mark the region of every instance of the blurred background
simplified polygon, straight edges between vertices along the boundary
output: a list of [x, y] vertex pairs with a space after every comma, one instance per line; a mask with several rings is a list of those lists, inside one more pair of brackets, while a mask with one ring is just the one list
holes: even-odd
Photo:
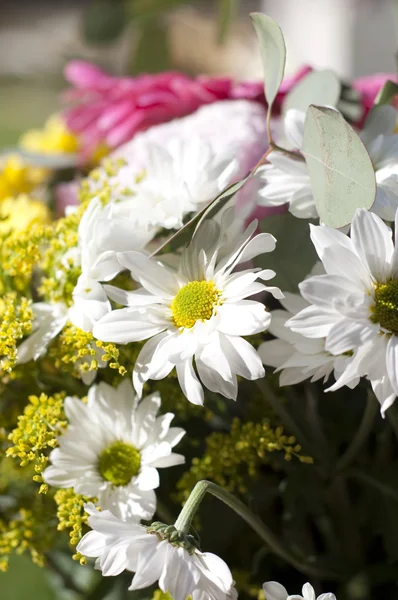
[[[29, 128], [42, 125], [49, 115], [60, 107], [60, 91], [65, 88], [62, 69], [70, 59], [80, 58], [94, 62], [114, 74], [124, 75], [175, 69], [191, 74], [230, 75], [239, 80], [256, 80], [262, 77], [260, 60], [255, 35], [248, 16], [251, 11], [263, 11], [273, 17], [282, 27], [288, 47], [287, 75], [292, 74], [301, 66], [307, 64], [319, 68], [331, 68], [347, 80], [370, 73], [396, 71], [398, 0], [200, 0], [188, 2], [176, 0], [0, 0], [0, 147], [14, 144], [22, 132]], [[6, 574], [0, 574], [0, 598], [6, 600], [76, 600], [73, 590], [61, 589], [56, 560], [50, 569], [42, 570], [32, 564], [28, 557], [14, 557]], [[88, 569], [78, 569], [80, 578], [100, 577]], [[62, 567], [76, 574], [76, 565], [71, 562]]]
[[288, 49], [287, 75], [306, 63], [321, 68], [330, 67], [346, 79], [378, 71], [395, 72], [396, 37], [394, 24], [398, 18], [397, 0], [199, 0], [188, 2], [181, 0], [48, 0], [0, 0], [0, 146], [15, 142], [21, 132], [32, 126], [40, 126], [49, 114], [58, 108], [59, 91], [65, 86], [62, 75], [64, 65], [72, 58], [83, 58], [97, 63], [114, 74], [133, 74], [146, 71], [153, 72], [169, 69], [183, 70], [189, 73], [227, 74], [239, 79], [261, 79], [261, 67], [254, 34], [248, 14], [254, 10], [264, 11], [278, 21], [284, 32]]

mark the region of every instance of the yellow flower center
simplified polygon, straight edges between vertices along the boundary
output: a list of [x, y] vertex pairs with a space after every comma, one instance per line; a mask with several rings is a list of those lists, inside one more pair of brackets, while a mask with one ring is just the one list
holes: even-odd
[[125, 486], [130, 482], [132, 478], [138, 474], [141, 464], [141, 454], [134, 446], [120, 441], [116, 441], [100, 453], [98, 468], [102, 477], [116, 486]]
[[174, 323], [177, 327], [192, 328], [198, 320], [209, 320], [213, 315], [215, 307], [222, 304], [221, 295], [221, 291], [216, 288], [214, 282], [210, 281], [192, 281], [180, 289], [172, 302], [170, 307], [172, 311]]
[[398, 280], [391, 280], [383, 284], [378, 284], [375, 289], [374, 297], [375, 303], [372, 308], [372, 313], [371, 320], [375, 323], [379, 323], [384, 329], [388, 330], [392, 333], [398, 335]]

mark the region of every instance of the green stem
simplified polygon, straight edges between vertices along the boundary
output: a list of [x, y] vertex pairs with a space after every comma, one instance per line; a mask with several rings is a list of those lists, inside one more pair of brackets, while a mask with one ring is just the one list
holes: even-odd
[[275, 554], [298, 570], [311, 576], [335, 579], [339, 579], [341, 574], [332, 571], [321, 569], [314, 565], [303, 561], [289, 550], [281, 543], [276, 535], [264, 524], [262, 520], [252, 513], [247, 506], [233, 495], [212, 482], [204, 480], [196, 484], [175, 523], [175, 527], [180, 531], [187, 533], [189, 532], [193, 519], [206, 493], [210, 493], [223, 502], [234, 511], [257, 533], [270, 549]]
[[353, 468], [348, 470], [345, 474], [347, 476], [358, 480], [376, 489], [383, 494], [397, 501], [398, 501], [398, 490], [376, 479], [372, 476], [365, 472], [357, 468]]
[[368, 392], [366, 407], [361, 422], [354, 437], [346, 450], [337, 463], [337, 471], [342, 470], [348, 467], [355, 459], [361, 450], [369, 435], [372, 430], [375, 417], [378, 411], [378, 405], [372, 392]]
[[305, 162], [304, 156], [300, 153], [296, 151], [289, 150], [278, 145], [274, 142], [270, 142], [270, 146], [272, 149], [282, 153], [296, 160], [303, 162]]

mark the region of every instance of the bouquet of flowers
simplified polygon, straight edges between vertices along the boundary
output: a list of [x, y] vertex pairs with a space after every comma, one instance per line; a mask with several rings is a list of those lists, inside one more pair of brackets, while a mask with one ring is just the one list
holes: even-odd
[[[396, 597], [398, 576], [398, 417], [393, 403], [398, 393], [398, 252], [396, 248], [398, 195], [397, 85], [394, 76], [372, 76], [349, 84], [341, 82], [333, 72], [304, 69], [293, 79], [284, 79], [285, 45], [280, 27], [266, 15], [253, 13], [252, 18], [263, 60], [264, 84], [169, 73], [118, 79], [85, 62], [71, 62], [65, 74], [72, 87], [65, 94], [66, 107], [40, 130], [25, 133], [16, 152], [4, 156], [0, 178], [1, 291], [0, 312], [1, 397], [0, 402], [0, 561], [5, 571], [10, 554], [29, 552], [34, 562], [55, 571], [76, 598], [135, 598], [142, 600], [314, 599], [349, 600]], [[66, 554], [78, 561], [70, 567]]]

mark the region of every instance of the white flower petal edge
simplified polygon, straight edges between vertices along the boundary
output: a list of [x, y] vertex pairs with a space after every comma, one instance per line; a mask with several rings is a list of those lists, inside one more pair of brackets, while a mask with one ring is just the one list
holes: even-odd
[[130, 381], [124, 380], [116, 390], [104, 382], [90, 388], [87, 403], [83, 403], [80, 399], [71, 397], [65, 398], [65, 410], [69, 423], [65, 432], [58, 437], [58, 447], [50, 453], [50, 465], [43, 473], [44, 480], [51, 485], [63, 488], [72, 487], [77, 493], [97, 498], [100, 508], [111, 509], [116, 516], [138, 520], [152, 518], [156, 508], [156, 496], [153, 490], [159, 486], [159, 477], [157, 469], [184, 463], [183, 455], [173, 453], [172, 450], [185, 434], [184, 429], [169, 427], [174, 416], [171, 412], [157, 417], [161, 402], [159, 394], [155, 393], [138, 402]]
[[[387, 221], [393, 221], [398, 204], [398, 134], [394, 133], [396, 120], [396, 111], [394, 107], [388, 106], [380, 106], [370, 114], [360, 135], [371, 158], [375, 171], [377, 187], [376, 200], [371, 210]], [[292, 214], [299, 218], [309, 219], [318, 217], [312, 190], [308, 169], [304, 161], [297, 160], [277, 152], [272, 152], [268, 158], [269, 164], [258, 168], [257, 177], [266, 184], [258, 190], [258, 205], [263, 206], [280, 206], [287, 203]], [[304, 113], [296, 110], [288, 110], [284, 119], [284, 131], [286, 137], [294, 149], [301, 150], [303, 138]]]
[[293, 331], [313, 340], [325, 339], [325, 350], [334, 356], [346, 353], [354, 354], [330, 391], [349, 384], [354, 385], [358, 377], [368, 378], [381, 405], [382, 415], [392, 405], [398, 392], [398, 279], [398, 247], [393, 245], [391, 229], [376, 215], [359, 208], [353, 219], [350, 238], [340, 232], [324, 227], [311, 227], [311, 236], [317, 252], [323, 263], [327, 275], [310, 277], [299, 285], [303, 298], [312, 305], [302, 310], [286, 322]]
[[[280, 379], [280, 386], [293, 385], [308, 379], [313, 382], [323, 379], [324, 384], [334, 370], [336, 380], [344, 372], [352, 357], [344, 355], [334, 356], [325, 350], [325, 339], [309, 339], [300, 334], [293, 331], [286, 325], [287, 321], [300, 311], [311, 305], [298, 294], [285, 292], [285, 298], [280, 301], [285, 310], [274, 310], [271, 314], [271, 323], [268, 330], [276, 339], [264, 342], [258, 347], [258, 352], [264, 364], [277, 368], [274, 372], [281, 372]], [[359, 381], [359, 378], [348, 383], [350, 387], [355, 387]]]
[[[178, 270], [174, 272], [156, 259], [152, 259], [138, 252], [119, 254], [120, 262], [143, 288], [125, 296], [127, 308], [116, 310], [102, 318], [94, 327], [94, 336], [100, 340], [124, 343], [150, 338], [141, 351], [133, 371], [133, 384], [139, 396], [147, 379], [163, 379], [175, 366], [181, 388], [189, 400], [196, 404], [202, 404], [204, 395], [202, 385], [229, 398], [237, 399], [237, 375], [253, 380], [264, 377], [264, 370], [259, 355], [243, 337], [264, 331], [269, 326], [270, 316], [263, 304], [246, 298], [261, 291], [268, 291], [277, 298], [284, 298], [279, 288], [265, 286], [255, 280], [267, 280], [275, 276], [272, 270], [249, 269], [237, 272], [232, 271], [237, 265], [262, 253], [275, 249], [275, 239], [267, 233], [253, 237], [258, 222], [253, 221], [244, 233], [237, 234], [232, 243], [227, 234], [233, 223], [233, 209], [227, 209], [222, 216], [221, 227], [215, 221], [205, 221], [193, 237], [190, 246], [182, 253]], [[110, 288], [110, 296], [122, 299], [124, 295]], [[197, 374], [192, 366], [195, 358]]]
[[174, 600], [184, 600], [191, 595], [193, 600], [231, 600], [237, 597], [230, 570], [223, 560], [212, 553], [204, 553], [196, 549], [190, 552], [178, 545], [173, 545], [166, 539], [162, 539], [141, 525], [120, 520], [108, 510], [99, 512], [90, 504], [84, 507], [89, 514], [88, 522], [92, 530], [85, 535], [78, 545], [77, 550], [86, 556], [97, 558], [96, 567], [100, 569], [105, 576], [119, 575], [124, 569], [135, 573], [129, 590], [136, 590], [148, 587], [158, 581], [159, 588], [165, 593], [169, 592]]
[[274, 581], [270, 581], [263, 584], [263, 588], [265, 596], [265, 600], [336, 600], [336, 596], [332, 593], [328, 593], [322, 594], [316, 598], [316, 595], [314, 589], [310, 583], [303, 584], [302, 595], [288, 595], [286, 588], [279, 583]]

